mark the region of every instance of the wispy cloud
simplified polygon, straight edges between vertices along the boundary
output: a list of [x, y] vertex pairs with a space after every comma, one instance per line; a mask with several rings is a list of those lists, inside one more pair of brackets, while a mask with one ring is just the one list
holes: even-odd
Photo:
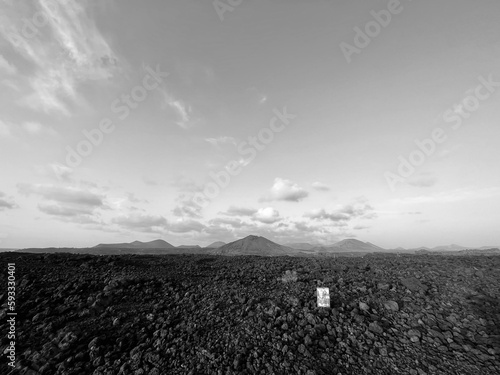
[[4, 58], [4, 56], [0, 55], [0, 73], [2, 73], [2, 72], [8, 75], [13, 75], [17, 73], [17, 68], [11, 63]]
[[[87, 2], [60, 2], [45, 0], [39, 0], [33, 7], [27, 7], [19, 2], [4, 3], [2, 9], [10, 15], [2, 20], [4, 24], [0, 31], [4, 38], [9, 42], [16, 52], [34, 65], [33, 73], [25, 75], [30, 91], [18, 102], [22, 105], [47, 113], [71, 114], [71, 105], [76, 106], [84, 102], [84, 98], [78, 94], [79, 85], [85, 81], [106, 80], [113, 76], [114, 72], [118, 66], [118, 59], [108, 43], [98, 29], [93, 20], [86, 11]], [[36, 27], [30, 35], [23, 35], [22, 31], [25, 23], [30, 21], [34, 14], [46, 21], [43, 27]]]
[[247, 89], [247, 90], [253, 102], [254, 101], [261, 105], [266, 103], [268, 99], [267, 95], [262, 92], [255, 87], [251, 87]]
[[30, 121], [23, 123], [22, 127], [29, 135], [36, 136], [46, 135], [47, 136], [56, 137], [58, 134], [53, 128], [49, 126], [43, 125], [41, 123], [33, 121]]
[[443, 203], [458, 202], [466, 200], [472, 200], [489, 198], [499, 196], [500, 194], [500, 188], [496, 187], [491, 187], [487, 188], [464, 188], [441, 192], [428, 195], [423, 195], [411, 197], [393, 199], [391, 202], [398, 204], [412, 204], [435, 203]]
[[319, 181], [312, 183], [312, 187], [316, 190], [321, 191], [327, 191], [331, 190], [329, 186], [321, 182], [317, 182]]
[[197, 120], [194, 116], [192, 106], [179, 99], [175, 98], [166, 88], [162, 87], [159, 89], [162, 95], [162, 104], [163, 108], [169, 108], [173, 110], [177, 118], [176, 124], [182, 128], [187, 129], [195, 125]]

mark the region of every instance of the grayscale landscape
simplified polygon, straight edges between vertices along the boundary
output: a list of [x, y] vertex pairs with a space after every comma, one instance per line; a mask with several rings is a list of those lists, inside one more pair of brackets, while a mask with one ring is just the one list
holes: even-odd
[[358, 1], [292, 0], [0, 0], [0, 275], [0, 374], [12, 375], [366, 375], [500, 375], [500, 147], [500, 2], [496, 0], [384, 0]]

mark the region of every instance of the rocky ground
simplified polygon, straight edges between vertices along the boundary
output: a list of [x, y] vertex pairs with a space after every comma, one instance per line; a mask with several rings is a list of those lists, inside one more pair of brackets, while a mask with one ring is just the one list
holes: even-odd
[[[17, 369], [11, 373], [32, 374], [156, 375], [163, 374], [467, 374], [500, 374], [500, 257], [445, 257], [415, 256], [320, 259], [300, 258], [223, 257], [194, 255], [146, 256], [131, 255], [110, 256], [2, 253], [0, 257], [5, 286], [7, 275], [7, 262], [15, 262], [17, 283]], [[1, 352], [7, 348], [6, 286], [0, 293]], [[317, 286], [330, 287], [331, 308], [317, 308], [315, 292]], [[0, 372], [7, 375], [11, 372], [2, 353]]]

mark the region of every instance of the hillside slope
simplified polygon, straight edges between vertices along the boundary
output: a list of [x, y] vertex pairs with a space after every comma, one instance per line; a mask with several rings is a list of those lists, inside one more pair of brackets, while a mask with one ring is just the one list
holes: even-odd
[[224, 255], [249, 255], [272, 256], [277, 256], [294, 255], [298, 252], [294, 249], [280, 245], [260, 236], [250, 235], [242, 239], [230, 243], [210, 251], [211, 254]]

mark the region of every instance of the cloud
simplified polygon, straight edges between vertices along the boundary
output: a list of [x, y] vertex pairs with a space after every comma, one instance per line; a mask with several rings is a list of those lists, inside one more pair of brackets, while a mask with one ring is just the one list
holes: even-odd
[[20, 193], [27, 196], [32, 195], [38, 195], [45, 201], [38, 205], [39, 211], [66, 221], [70, 221], [78, 223], [93, 222], [97, 222], [98, 214], [96, 210], [106, 208], [103, 195], [97, 194], [85, 189], [70, 187], [63, 187], [47, 184], [18, 184], [17, 186]]
[[205, 227], [204, 225], [199, 222], [194, 220], [189, 219], [187, 220], [179, 220], [175, 222], [169, 222], [167, 226], [167, 230], [171, 232], [178, 233], [197, 232], [201, 232]]
[[181, 120], [176, 123], [181, 127], [186, 128], [189, 126], [191, 108], [190, 106], [186, 106], [182, 101], [177, 100], [173, 100], [168, 103], [176, 112], [179, 116]]
[[17, 185], [20, 192], [26, 195], [34, 194], [39, 195], [43, 198], [61, 203], [69, 203], [92, 207], [100, 207], [104, 206], [103, 200], [103, 196], [82, 189], [71, 187], [61, 187], [52, 185], [34, 184], [21, 184], [23, 183]]
[[181, 200], [179, 204], [172, 210], [173, 214], [178, 217], [200, 218], [202, 217], [201, 212], [201, 207], [190, 199], [183, 199], [185, 200]]
[[369, 204], [363, 199], [361, 199], [356, 202], [351, 204], [346, 205], [340, 209], [340, 212], [348, 215], [352, 218], [356, 217], [371, 218], [376, 217], [376, 215], [373, 211], [373, 207]]
[[[22, 78], [26, 81], [29, 91], [19, 104], [47, 113], [72, 114], [68, 104], [79, 105], [85, 101], [77, 92], [80, 84], [87, 81], [106, 80], [112, 77], [118, 68], [118, 59], [85, 9], [87, 2], [79, 2], [39, 0], [34, 7], [21, 2], [11, 2], [10, 6], [4, 5], [2, 11], [9, 15], [3, 19], [0, 34], [9, 42], [16, 52], [35, 66], [33, 73]], [[36, 27], [31, 21], [35, 14], [38, 20], [45, 20], [45, 26]], [[34, 29], [27, 36], [25, 24], [29, 22]]]
[[334, 222], [343, 223], [347, 222], [355, 218], [370, 219], [377, 217], [377, 213], [373, 212], [373, 207], [367, 203], [365, 199], [360, 198], [353, 203], [345, 205], [331, 212], [328, 212], [324, 209], [319, 209], [308, 212], [303, 216], [315, 220], [326, 220]]
[[151, 215], [135, 212], [123, 215], [113, 218], [112, 223], [116, 224], [123, 228], [130, 230], [142, 232], [150, 232], [154, 233], [161, 232], [165, 229], [167, 225], [167, 220], [163, 216], [157, 215]]
[[293, 222], [293, 226], [297, 231], [302, 232], [308, 234], [321, 233], [325, 234], [326, 233], [330, 233], [330, 231], [323, 225], [314, 225], [316, 224], [310, 222], [308, 223], [297, 221]]
[[225, 212], [220, 212], [221, 214], [229, 216], [251, 216], [258, 212], [257, 211], [256, 209], [231, 206], [230, 206], [228, 210]]
[[38, 205], [40, 211], [50, 215], [59, 216], [72, 217], [76, 217], [82, 215], [89, 215], [93, 214], [93, 208], [89, 206], [85, 206], [75, 205], [74, 206], [68, 205], [62, 205], [50, 203], [42, 203]]
[[478, 188], [472, 188], [464, 188], [436, 193], [429, 195], [425, 195], [410, 197], [393, 199], [391, 202], [397, 204], [412, 204], [435, 203], [450, 203], [468, 200], [475, 200], [496, 197], [500, 195], [500, 187]]
[[187, 129], [195, 125], [197, 121], [193, 115], [193, 108], [188, 104], [181, 100], [174, 97], [168, 90], [163, 87], [157, 89], [159, 89], [162, 96], [162, 108], [168, 108], [173, 109], [176, 115], [177, 119], [176, 124], [182, 128]]
[[[177, 205], [172, 211], [175, 216], [180, 217], [197, 218], [201, 218], [202, 207], [194, 202], [193, 199], [196, 193], [203, 191], [203, 185], [200, 185], [190, 178], [182, 175], [176, 177], [172, 185], [173, 186], [177, 187], [180, 192], [181, 192], [176, 199]], [[201, 199], [209, 200], [205, 198]]]
[[144, 210], [135, 206], [134, 204], [146, 204], [150, 201], [143, 199], [137, 198], [134, 193], [126, 192], [124, 197], [123, 195], [107, 198], [107, 202], [110, 207], [115, 210], [122, 210], [122, 211], [127, 209], [133, 211], [140, 210], [144, 211]]
[[47, 176], [60, 181], [68, 182], [72, 181], [73, 169], [59, 163], [52, 163], [44, 167], [38, 167], [38, 172], [43, 175]]
[[437, 177], [428, 172], [424, 172], [426, 173], [420, 173], [411, 177], [407, 179], [407, 183], [412, 186], [419, 187], [430, 187], [436, 184], [437, 180]]
[[303, 199], [309, 195], [309, 193], [299, 186], [291, 181], [279, 178], [275, 178], [274, 183], [269, 193], [260, 199], [262, 201], [281, 201], [298, 202]]
[[149, 201], [145, 199], [143, 199], [137, 198], [135, 194], [130, 192], [128, 192], [126, 193], [127, 199], [130, 203], [149, 203]]
[[269, 224], [271, 224], [281, 220], [281, 218], [278, 211], [271, 207], [266, 207], [268, 208], [261, 208], [253, 215], [253, 219], [262, 223]]
[[338, 221], [342, 221], [349, 220], [350, 216], [344, 213], [340, 212], [335, 212], [329, 213], [324, 209], [320, 209], [318, 210], [313, 210], [310, 212], [305, 214], [304, 216], [310, 218], [314, 220], [323, 220]]
[[353, 227], [353, 230], [363, 230], [371, 228], [368, 226], [361, 225], [357, 225]]
[[25, 131], [29, 134], [34, 136], [45, 135], [52, 136], [56, 136], [59, 134], [51, 127], [43, 125], [38, 122], [28, 121], [30, 122], [25, 122], [22, 126]]
[[243, 224], [242, 220], [234, 218], [216, 218], [209, 220], [208, 224], [212, 226], [214, 225], [217, 226], [228, 226], [232, 228], [240, 228], [244, 225]]
[[34, 137], [38, 137], [42, 136], [47, 137], [58, 137], [59, 135], [52, 127], [44, 125], [38, 122], [34, 121], [27, 121], [20, 125], [14, 125], [10, 122], [0, 120], [0, 138], [8, 138], [12, 137], [22, 139], [26, 135]]
[[180, 191], [185, 192], [191, 193], [202, 192], [204, 188], [204, 186], [200, 184], [199, 184], [192, 179], [183, 175], [180, 175], [175, 178], [175, 181], [171, 185], [177, 187]]
[[229, 217], [216, 218], [208, 221], [206, 226], [200, 233], [195, 233], [198, 240], [209, 242], [218, 241], [230, 242], [247, 236], [251, 234], [262, 236], [281, 244], [293, 242], [332, 243], [344, 238], [348, 235], [345, 230], [346, 226], [333, 226], [318, 222], [289, 221], [285, 218], [278, 222], [271, 211], [265, 215], [265, 221], [270, 221], [270, 223], [262, 222], [252, 217], [250, 221], [245, 221], [239, 218]]
[[13, 75], [17, 73], [17, 69], [14, 65], [9, 62], [1, 55], [0, 56], [0, 71], [2, 71], [6, 73], [8, 75]]
[[16, 203], [12, 197], [7, 197], [5, 193], [1, 192], [0, 193], [0, 211], [10, 209], [14, 209], [19, 207]]
[[219, 136], [221, 137], [213, 138], [205, 138], [205, 142], [206, 141], [215, 147], [220, 148], [220, 145], [223, 144], [231, 144], [236, 145], [237, 143], [235, 139], [235, 138], [227, 136]]
[[305, 223], [301, 222], [298, 222], [294, 223], [296, 229], [300, 231], [306, 232], [310, 232], [314, 231], [314, 228], [313, 228], [309, 225]]
[[289, 222], [284, 221], [271, 225], [263, 225], [260, 223], [256, 223], [245, 225], [238, 229], [231, 231], [231, 233], [237, 238], [241, 238], [251, 234], [260, 235], [280, 244], [283, 244], [293, 242], [309, 242], [313, 243], [324, 242], [331, 242], [337, 239], [338, 235], [344, 233], [343, 229], [336, 228], [336, 232], [332, 231], [332, 228], [326, 228], [325, 225], [317, 224], [318, 225], [312, 224]]
[[314, 182], [312, 185], [312, 186], [315, 190], [322, 191], [327, 191], [331, 190], [329, 186], [320, 182]]

